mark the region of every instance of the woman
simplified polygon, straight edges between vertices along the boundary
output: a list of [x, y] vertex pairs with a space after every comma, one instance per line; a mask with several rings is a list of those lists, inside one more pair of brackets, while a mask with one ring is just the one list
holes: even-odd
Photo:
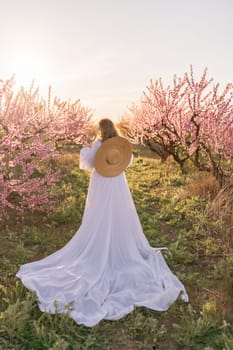
[[[109, 149], [105, 146], [118, 139], [118, 133], [110, 119], [102, 119], [99, 123], [101, 139], [94, 142], [91, 147], [84, 147], [80, 153], [80, 168], [92, 171], [83, 218], [80, 228], [73, 237], [63, 248], [51, 255], [39, 261], [21, 266], [17, 275], [28, 288], [36, 292], [38, 297], [41, 311], [53, 312], [67, 312], [79, 324], [93, 326], [103, 319], [116, 320], [131, 312], [135, 306], [142, 306], [159, 311], [167, 310], [171, 303], [175, 301], [180, 294], [184, 301], [188, 301], [188, 297], [183, 285], [168, 267], [160, 251], [165, 248], [152, 248], [144, 235], [128, 186], [124, 172], [111, 176], [113, 169], [118, 163], [119, 157], [127, 153], [127, 165], [129, 161], [129, 152], [123, 147], [122, 151], [115, 148], [104, 158], [105, 164], [98, 164], [98, 157], [103, 149]], [[103, 170], [104, 176], [93, 167], [94, 161]], [[109, 169], [108, 159], [112, 164]]]

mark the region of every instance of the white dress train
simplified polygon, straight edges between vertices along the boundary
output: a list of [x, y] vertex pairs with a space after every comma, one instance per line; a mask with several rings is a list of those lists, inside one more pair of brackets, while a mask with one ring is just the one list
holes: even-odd
[[184, 301], [188, 301], [188, 296], [183, 285], [171, 271], [166, 263], [160, 250], [164, 248], [154, 248], [150, 246], [143, 232], [129, 188], [124, 173], [112, 178], [103, 177], [93, 169], [93, 161], [95, 153], [101, 143], [96, 140], [91, 148], [85, 147], [80, 152], [80, 169], [91, 170], [91, 176], [82, 223], [75, 235], [65, 246], [56, 252], [38, 261], [22, 265], [17, 275], [26, 287], [37, 294], [41, 311], [53, 313], [58, 312], [67, 312], [79, 324], [83, 324], [90, 327], [95, 325], [103, 319], [116, 320], [131, 312], [135, 306], [142, 306], [159, 311], [165, 311], [180, 295]]

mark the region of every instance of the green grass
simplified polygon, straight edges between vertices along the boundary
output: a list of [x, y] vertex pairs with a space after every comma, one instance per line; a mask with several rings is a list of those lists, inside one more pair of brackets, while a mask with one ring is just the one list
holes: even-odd
[[[89, 180], [89, 175], [78, 168], [79, 155], [74, 151], [65, 151], [58, 164], [62, 174], [62, 180], [57, 189], [58, 195], [58, 205], [53, 217], [47, 218], [40, 214], [26, 215], [23, 222], [13, 217], [7, 222], [1, 222], [0, 271], [0, 349], [42, 350], [47, 349], [66, 350], [114, 350], [119, 349], [144, 350], [148, 349], [173, 350], [185, 349], [202, 350], [233, 350], [233, 249], [228, 234], [224, 231], [224, 227], [207, 215], [208, 196], [198, 195], [198, 187], [199, 175], [194, 171], [188, 175], [181, 174], [176, 164], [170, 159], [163, 165], [151, 153], [142, 149], [135, 149], [135, 164], [127, 170], [127, 178], [144, 231], [152, 246], [167, 246], [170, 251], [164, 255], [172, 270], [184, 282], [190, 297], [190, 305], [179, 301], [175, 302], [167, 312], [160, 313], [144, 308], [138, 308], [124, 318], [118, 321], [101, 321], [97, 326], [90, 328], [79, 326], [65, 314], [50, 315], [39, 311], [35, 295], [27, 290], [15, 276], [20, 264], [37, 260], [53, 252], [63, 246], [76, 232], [81, 222]], [[189, 188], [196, 188], [193, 195]]]

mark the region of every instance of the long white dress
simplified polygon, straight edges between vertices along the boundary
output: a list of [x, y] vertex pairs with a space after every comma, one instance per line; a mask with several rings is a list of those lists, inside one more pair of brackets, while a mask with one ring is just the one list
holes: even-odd
[[90, 327], [95, 325], [103, 319], [116, 320], [131, 312], [135, 306], [142, 306], [159, 311], [165, 311], [180, 295], [184, 301], [188, 301], [188, 296], [183, 285], [171, 271], [165, 261], [161, 253], [161, 248], [152, 248], [144, 235], [124, 173], [112, 178], [103, 177], [93, 169], [93, 161], [95, 153], [101, 143], [97, 141], [89, 148], [83, 148], [80, 153], [80, 169], [91, 169], [91, 176], [83, 218], [81, 225], [71, 240], [60, 250], [39, 261], [22, 265], [17, 275], [28, 289], [35, 291], [38, 297], [40, 310], [46, 312], [67, 312], [79, 324], [83, 324]]

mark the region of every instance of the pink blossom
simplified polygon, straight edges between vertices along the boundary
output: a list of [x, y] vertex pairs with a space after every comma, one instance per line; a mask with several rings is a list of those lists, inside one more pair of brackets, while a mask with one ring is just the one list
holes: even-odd
[[59, 181], [59, 171], [55, 169], [52, 161], [58, 157], [57, 142], [67, 143], [74, 142], [81, 142], [85, 135], [86, 131], [90, 125], [91, 111], [80, 104], [80, 101], [73, 102], [61, 101], [56, 98], [52, 102], [50, 91], [47, 101], [39, 96], [39, 90], [32, 87], [27, 91], [22, 88], [14, 96], [12, 88], [14, 83], [11, 79], [0, 82], [0, 200], [0, 211], [3, 216], [7, 216], [9, 208], [17, 211], [21, 213], [25, 210], [49, 210], [53, 208], [56, 198], [55, 194], [51, 190], [54, 184]]
[[183, 77], [178, 78], [174, 75], [173, 86], [164, 86], [161, 79], [154, 82], [151, 80], [143, 94], [139, 105], [133, 105], [131, 109], [132, 115], [132, 124], [131, 137], [136, 140], [145, 143], [152, 140], [158, 143], [168, 152], [173, 155], [176, 161], [183, 165], [186, 159], [191, 159], [199, 167], [205, 169], [209, 169], [222, 174], [226, 170], [232, 169], [233, 149], [233, 105], [232, 101], [233, 97], [233, 85], [228, 83], [221, 93], [219, 84], [212, 85], [213, 79], [207, 79], [207, 69], [205, 69], [199, 81], [195, 81], [192, 65], [189, 73], [185, 73]]

